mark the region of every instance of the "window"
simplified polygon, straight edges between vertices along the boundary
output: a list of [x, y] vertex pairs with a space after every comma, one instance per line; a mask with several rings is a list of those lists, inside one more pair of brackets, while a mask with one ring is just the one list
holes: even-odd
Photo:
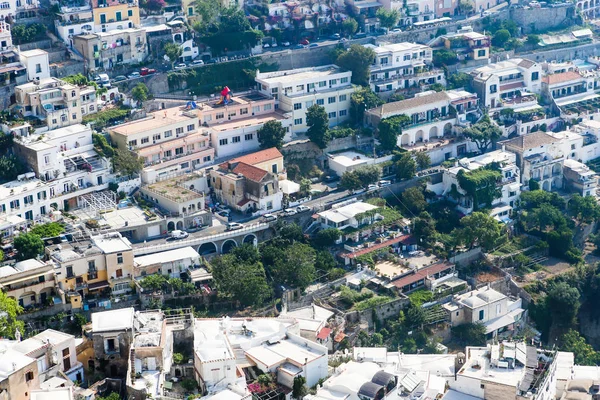
[[94, 105], [90, 105], [89, 108], [89, 110], [90, 112], [95, 110]]
[[77, 114], [72, 114], [72, 119], [75, 120], [77, 119]]
[[172, 153], [172, 151], [170, 150], [168, 150], [164, 152], [164, 157], [171, 157]]
[[175, 154], [178, 155], [184, 154], [183, 153], [183, 147], [180, 147], [175, 149]]
[[253, 135], [251, 132], [250, 134], [246, 134], [245, 137], [245, 139], [246, 141], [253, 140]]
[[117, 253], [117, 264], [123, 264], [123, 253]]
[[129, 142], [129, 146], [137, 146], [137, 140], [132, 140], [130, 141]]
[[27, 382], [28, 382], [33, 380], [34, 379], [34, 375], [33, 371], [28, 371], [27, 373], [26, 371], [25, 378]]
[[156, 134], [154, 135], [153, 136], [153, 141], [156, 141], [161, 139], [161, 135], [160, 134]]
[[195, 124], [191, 124], [187, 126], [187, 131], [189, 132], [194, 130], [195, 128]]
[[24, 197], [24, 203], [25, 205], [30, 204], [34, 203], [33, 202], [33, 196], [31, 195], [27, 195], [29, 196]]
[[575, 150], [576, 146], [577, 145], [573, 144], [571, 146], [571, 150]]
[[66, 276], [67, 278], [71, 278], [74, 277], [73, 271], [73, 267], [71, 266], [67, 266], [66, 269]]
[[232, 143], [239, 143], [241, 141], [241, 137], [239, 136], [235, 136], [233, 137], [232, 138]]
[[497, 85], [490, 85], [490, 93], [492, 93], [492, 94], [497, 92]]
[[486, 50], [484, 49], [480, 49], [482, 50], [478, 50], [478, 57], [485, 57], [486, 55]]
[[271, 104], [267, 104], [265, 105], [264, 106], [264, 111], [267, 111], [272, 109], [272, 105]]
[[10, 205], [11, 209], [19, 209], [20, 207], [20, 201], [18, 200], [14, 200], [10, 202]]
[[[177, 136], [178, 136], [183, 133], [183, 127], [179, 127], [181, 128], [176, 128], [176, 132]], [[170, 137], [172, 131], [170, 130], [165, 132], [165, 138], [168, 137]], [[168, 132], [168, 136], [167, 135]]]
[[337, 79], [333, 79], [329, 80], [329, 86], [333, 86], [337, 84]]
[[319, 82], [319, 87], [322, 88], [320, 87], [325, 87], [327, 85], [326, 81], [323, 81]]
[[531, 79], [533, 81], [535, 81], [539, 79], [539, 72], [532, 72]]
[[347, 100], [347, 95], [340, 95], [339, 97], [339, 101], [342, 102]]
[[122, 12], [118, 11], [117, 13], [116, 11], [116, 21], [121, 21], [122, 19]]
[[115, 345], [115, 339], [107, 339], [106, 342], [106, 351], [107, 351], [111, 352], [116, 350]]
[[272, 172], [274, 173], [278, 173], [278, 168], [277, 164], [273, 164], [272, 167]]
[[294, 103], [294, 110], [298, 110], [302, 109], [302, 104], [300, 103]]
[[141, 139], [141, 144], [144, 144], [149, 143], [149, 137], [145, 137]]
[[304, 86], [302, 83], [301, 85], [297, 85], [296, 87], [296, 91], [300, 92], [304, 91]]
[[267, 205], [267, 210], [271, 210], [273, 207], [273, 203], [272, 201], [268, 201], [266, 207]]
[[217, 119], [222, 119], [224, 118], [224, 114], [225, 113], [221, 112], [216, 114], [216, 119], [219, 120]]
[[128, 10], [128, 17], [132, 17], [133, 15], [133, 10]]
[[317, 105], [322, 105], [320, 106], [324, 105], [324, 99], [317, 99], [316, 102]]
[[308, 100], [305, 104], [305, 105], [307, 109], [311, 107], [314, 103], [311, 99], [309, 102]]
[[253, 106], [252, 110], [253, 114], [260, 112], [260, 106]]
[[501, 304], [497, 304], [496, 307], [496, 316], [500, 315], [501, 313]]
[[117, 269], [115, 272], [117, 278], [119, 278], [123, 276], [123, 274], [122, 269]]
[[328, 104], [332, 104], [336, 102], [336, 97], [329, 97], [328, 100]]
[[335, 111], [333, 112], [328, 113], [328, 117], [329, 119], [336, 118], [337, 115]]
[[344, 77], [340, 79], [340, 82], [341, 84], [348, 83], [349, 78], [348, 77]]
[[224, 138], [226, 139], [220, 139], [219, 141], [219, 145], [223, 146], [228, 144], [228, 139]]
[[314, 90], [315, 86], [315, 83], [309, 83], [307, 86], [308, 91]]
[[247, 115], [248, 113], [248, 108], [242, 108], [244, 109], [240, 109], [240, 115]]
[[297, 118], [299, 119], [294, 119], [294, 125], [302, 125], [302, 118]]
[[480, 310], [479, 313], [479, 319], [480, 321], [484, 319], [484, 310]]
[[36, 68], [36, 73], [40, 73], [42, 72], [41, 65], [42, 64], [36, 64], [35, 70]]
[[339, 112], [339, 116], [342, 117], [347, 115], [347, 110], [340, 110]]

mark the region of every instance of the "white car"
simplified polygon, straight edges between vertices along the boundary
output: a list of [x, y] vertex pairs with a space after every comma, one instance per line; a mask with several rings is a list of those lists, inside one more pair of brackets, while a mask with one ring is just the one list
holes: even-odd
[[180, 63], [176, 65], [175, 68], [176, 69], [183, 69], [187, 68], [187, 65], [184, 63]]
[[391, 185], [391, 181], [389, 180], [380, 180], [378, 183], [380, 187], [383, 187]]
[[179, 230], [175, 230], [171, 232], [171, 238], [176, 240], [179, 239], [183, 239], [188, 237], [189, 235], [189, 233], [184, 231]]
[[263, 218], [265, 222], [270, 222], [275, 221], [277, 220], [277, 216], [273, 214], [268, 213], [263, 215]]
[[292, 216], [298, 213], [296, 209], [286, 209], [283, 211], [283, 215], [286, 216]]
[[298, 213], [309, 211], [311, 210], [311, 208], [307, 206], [303, 205], [301, 205], [296, 208], [296, 209]]
[[286, 41], [281, 44], [285, 47], [289, 47], [290, 46], [290, 42]]
[[227, 228], [225, 228], [229, 231], [242, 229], [244, 226], [243, 224], [235, 222], [230, 222], [232, 223], [227, 224]]
[[128, 76], [129, 79], [135, 79], [140, 77], [141, 76], [139, 72], [134, 72], [129, 75]]
[[200, 59], [196, 60], [195, 59], [192, 63], [192, 64], [197, 65], [204, 65], [204, 61]]
[[370, 184], [369, 186], [368, 184], [367, 190], [370, 191], [378, 190], [379, 188], [379, 186], [375, 184]]
[[269, 48], [272, 46], [268, 43], [265, 43], [263, 46], [263, 48]]

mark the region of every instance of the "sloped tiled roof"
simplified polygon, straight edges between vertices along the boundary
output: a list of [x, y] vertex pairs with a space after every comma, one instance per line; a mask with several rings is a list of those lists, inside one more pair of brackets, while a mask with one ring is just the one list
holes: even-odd
[[534, 65], [535, 65], [535, 62], [532, 61], [527, 59], [523, 59], [517, 64], [520, 66], [525, 68], [529, 68]]
[[231, 171], [237, 174], [241, 174], [248, 179], [254, 181], [259, 182], [269, 173], [264, 170], [242, 162], [240, 162], [233, 166]]
[[283, 157], [279, 150], [275, 147], [263, 150], [243, 156], [235, 158], [229, 161], [231, 163], [241, 162], [250, 165], [255, 165], [260, 163], [278, 158]]
[[424, 106], [428, 104], [434, 103], [445, 100], [451, 100], [450, 96], [445, 92], [437, 92], [428, 94], [404, 100], [388, 103], [369, 111], [376, 114], [382, 114], [386, 115], [390, 113], [396, 113], [400, 114], [402, 111]]
[[579, 79], [582, 79], [582, 76], [578, 73], [574, 71], [568, 71], [566, 72], [553, 74], [543, 77], [543, 82], [550, 85], [566, 82]]
[[548, 144], [554, 143], [555, 138], [548, 134], [544, 132], [536, 132], [517, 137], [507, 141], [503, 142], [506, 145], [518, 148], [524, 150], [535, 148], [543, 145]]

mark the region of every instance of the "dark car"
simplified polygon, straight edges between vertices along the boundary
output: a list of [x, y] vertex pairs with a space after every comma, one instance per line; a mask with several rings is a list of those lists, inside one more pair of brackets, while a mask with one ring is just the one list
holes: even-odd
[[339, 33], [334, 33], [336, 34], [333, 34], [330, 38], [334, 40], [339, 40], [341, 37]]
[[319, 46], [317, 43], [313, 43], [308, 46], [310, 48], [315, 48]]
[[112, 81], [113, 82], [121, 82], [127, 80], [127, 77], [123, 75], [118, 75], [120, 76], [116, 76]]

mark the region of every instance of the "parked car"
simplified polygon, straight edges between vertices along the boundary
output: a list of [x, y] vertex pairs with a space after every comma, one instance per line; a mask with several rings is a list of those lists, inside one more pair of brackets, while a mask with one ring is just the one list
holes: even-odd
[[145, 76], [156, 73], [157, 71], [157, 70], [153, 68], [149, 68], [143, 67], [145, 68], [141, 68], [140, 73], [141, 76]]
[[307, 39], [302, 39], [299, 43], [306, 46], [307, 45], [311, 44], [310, 43]]
[[229, 231], [242, 229], [244, 226], [243, 224], [235, 222], [231, 222], [227, 224], [227, 228], [225, 228]]
[[361, 188], [361, 189], [352, 190], [349, 192], [353, 195], [364, 193], [366, 190], [365, 188]]
[[379, 186], [375, 184], [370, 184], [369, 186], [368, 184], [367, 190], [370, 191], [378, 190], [379, 188]]
[[299, 205], [296, 210], [297, 210], [298, 213], [309, 211], [311, 210], [311, 208], [307, 206], [303, 205]]
[[216, 207], [217, 210], [220, 211], [225, 211], [230, 212], [230, 209], [226, 206], [222, 204], [217, 204]]
[[176, 65], [175, 68], [176, 69], [183, 69], [187, 68], [187, 65], [184, 63], [180, 63]]
[[400, 33], [403, 31], [399, 28], [395, 28], [390, 32], [395, 33]]
[[283, 215], [286, 216], [292, 216], [298, 213], [296, 209], [284, 209], [283, 211]]
[[218, 215], [225, 218], [229, 218], [230, 214], [231, 213], [227, 210], [221, 210], [223, 211], [218, 211], [217, 214]]
[[389, 180], [380, 180], [378, 183], [380, 187], [383, 187], [391, 185], [391, 181]]
[[264, 43], [266, 44], [263, 44], [263, 48], [269, 48], [272, 46], [268, 43]]
[[330, 38], [334, 40], [339, 40], [341, 36], [340, 35], [339, 33], [336, 33], [332, 35], [331, 36]]
[[187, 238], [189, 235], [189, 233], [184, 231], [179, 230], [175, 230], [171, 232], [171, 238], [176, 240], [181, 239]]
[[286, 41], [281, 44], [285, 47], [289, 47], [290, 46], [290, 42]]
[[294, 47], [297, 49], [302, 49], [307, 48], [307, 46], [300, 44], [299, 44]]
[[339, 41], [339, 43], [343, 43], [348, 41], [348, 39], [346, 38], [341, 38]]
[[207, 61], [206, 64], [213, 64], [217, 63], [217, 60], [215, 59], [211, 59]]
[[200, 59], [196, 59], [198, 60], [195, 60], [191, 63], [194, 65], [204, 65], [204, 61]]
[[315, 48], [319, 46], [317, 43], [313, 43], [308, 46], [310, 48]]
[[120, 76], [116, 76], [112, 81], [113, 82], [119, 82], [126, 81], [127, 79], [127, 77], [123, 75], [118, 75]]
[[328, 183], [336, 181], [340, 179], [339, 176], [335, 175], [326, 175], [324, 179], [322, 180], [327, 183]]
[[277, 216], [273, 214], [271, 214], [267, 213], [269, 214], [264, 214], [263, 217], [264, 221], [267, 222], [275, 221], [277, 220]]
[[129, 75], [128, 76], [129, 79], [135, 79], [140, 77], [142, 75], [138, 72], [134, 72]]

